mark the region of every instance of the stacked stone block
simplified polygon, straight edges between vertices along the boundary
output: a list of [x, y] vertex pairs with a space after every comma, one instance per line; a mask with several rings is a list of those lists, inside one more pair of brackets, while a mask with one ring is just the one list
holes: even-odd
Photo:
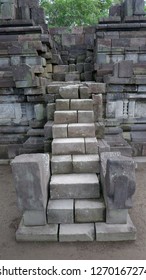
[[[120, 126], [123, 130], [123, 137], [131, 143], [132, 147], [132, 154], [135, 156], [145, 155], [145, 145], [146, 141], [144, 129], [145, 123], [145, 65], [145, 50], [146, 42], [145, 38], [146, 34], [146, 21], [144, 9], [144, 1], [125, 0], [122, 4], [111, 7], [110, 12], [110, 17], [106, 19], [101, 20], [97, 28], [96, 39], [96, 61], [95, 68], [97, 72], [96, 79], [98, 81], [104, 81], [107, 85], [107, 94], [105, 98], [106, 104], [106, 112], [105, 116], [106, 120], [106, 124], [109, 130]], [[111, 146], [114, 151], [117, 151], [114, 147], [117, 141], [121, 142], [121, 146], [123, 146], [123, 150], [127, 150], [126, 155], [131, 155], [130, 148], [120, 136], [120, 135], [113, 137], [113, 133], [110, 134], [105, 138]], [[119, 150], [123, 153], [122, 149]]]

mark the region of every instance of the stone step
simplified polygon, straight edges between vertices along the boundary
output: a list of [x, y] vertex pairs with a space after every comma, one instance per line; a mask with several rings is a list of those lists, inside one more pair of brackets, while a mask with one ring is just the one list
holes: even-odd
[[77, 111], [73, 110], [75, 111], [71, 111], [67, 110], [69, 111], [55, 111], [54, 116], [54, 124], [66, 124], [73, 123], [77, 123]]
[[100, 173], [99, 158], [99, 156], [98, 155], [94, 155], [90, 154], [92, 155], [75, 155], [71, 156], [71, 155], [52, 156], [51, 163], [51, 168], [52, 174], [59, 174], [78, 173]]
[[89, 124], [87, 123], [82, 123], [80, 124], [69, 124], [68, 127], [68, 137], [70, 138], [74, 137], [72, 138], [81, 137], [95, 137], [95, 125], [90, 123]]
[[47, 212], [47, 218], [48, 224], [54, 224], [58, 223], [59, 224], [70, 224], [74, 223], [74, 200], [72, 199], [68, 199], [54, 200], [50, 199], [48, 203]]
[[52, 154], [55, 155], [64, 155], [81, 154], [85, 154], [85, 143], [84, 138], [60, 138], [58, 139], [54, 139], [52, 143]]
[[97, 175], [95, 174], [85, 173], [87, 174], [68, 174], [52, 175], [50, 185], [50, 198], [53, 199], [73, 199], [77, 198], [81, 199], [92, 198], [99, 198], [100, 196], [100, 192], [99, 181]]
[[59, 241], [62, 242], [71, 242], [84, 241], [88, 242], [89, 241], [94, 241], [95, 239], [95, 232], [94, 223], [90, 223], [86, 224], [64, 224], [60, 225], [59, 236]]
[[91, 99], [57, 99], [56, 102], [56, 109], [57, 111], [68, 110], [75, 110], [92, 111], [93, 109], [93, 100]]

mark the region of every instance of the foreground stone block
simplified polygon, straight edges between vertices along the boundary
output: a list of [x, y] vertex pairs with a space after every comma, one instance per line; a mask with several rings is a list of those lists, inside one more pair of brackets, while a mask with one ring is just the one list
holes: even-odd
[[83, 199], [88, 198], [99, 198], [100, 195], [99, 182], [98, 178], [96, 174], [89, 174], [85, 173], [87, 174], [64, 174], [54, 175], [51, 177], [50, 188], [50, 195], [51, 199], [68, 199], [79, 198]]
[[73, 199], [66, 200], [62, 199], [60, 200], [49, 200], [48, 206], [47, 209], [47, 220], [49, 224], [72, 224], [74, 221], [74, 203]]
[[73, 168], [72, 165], [72, 159], [71, 155], [63, 155], [65, 156], [61, 155], [63, 156], [52, 156], [51, 163], [51, 168], [52, 174], [61, 174], [72, 173]]
[[95, 235], [94, 224], [90, 223], [92, 224], [88, 223], [90, 224], [71, 224], [73, 225], [68, 224], [64, 225], [60, 225], [59, 237], [59, 241], [62, 242], [70, 242], [87, 241], [94, 241], [95, 239]]
[[[36, 225], [38, 225], [37, 219], [38, 215], [38, 211], [41, 211], [41, 216], [40, 220], [42, 225], [43, 215], [46, 211], [46, 207], [48, 198], [48, 185], [50, 177], [50, 158], [48, 154], [26, 154], [18, 156], [11, 162], [17, 195], [18, 202], [18, 206], [23, 213], [25, 218], [23, 222], [27, 221], [25, 225], [34, 225], [34, 221], [36, 220]], [[32, 210], [34, 212], [28, 212]], [[35, 210], [36, 212], [36, 218], [35, 215]], [[33, 220], [32, 218], [33, 215]]]
[[36, 241], [42, 242], [42, 241], [46, 242], [48, 241], [52, 242], [54, 241], [58, 241], [58, 226], [57, 224], [41, 226], [32, 226], [26, 227], [24, 224], [23, 219], [22, 219], [19, 226], [17, 231], [16, 232], [16, 240], [19, 241], [27, 241], [33, 242], [31, 241], [38, 242]]
[[128, 217], [127, 224], [120, 225], [118, 224], [114, 225], [116, 224], [111, 225], [104, 223], [97, 223], [95, 224], [96, 232], [96, 241], [103, 241], [101, 242], [110, 241], [119, 241], [136, 240], [136, 229], [131, 220], [129, 216]]
[[80, 223], [85, 222], [83, 223], [94, 222], [100, 222], [105, 221], [105, 203], [104, 205], [103, 199], [90, 199], [86, 200], [75, 200], [75, 222]]

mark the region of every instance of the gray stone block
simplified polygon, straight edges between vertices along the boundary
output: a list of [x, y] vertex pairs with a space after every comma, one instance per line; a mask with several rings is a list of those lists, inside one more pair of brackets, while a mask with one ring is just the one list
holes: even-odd
[[53, 136], [54, 140], [56, 138], [67, 138], [68, 134], [67, 136], [68, 128], [67, 124], [61, 124], [55, 125], [57, 124], [53, 125]]
[[52, 129], [54, 122], [53, 121], [49, 121], [45, 124], [44, 129], [44, 135], [45, 139], [52, 139], [53, 137]]
[[19, 226], [18, 230], [16, 232], [16, 241], [36, 241], [42, 242], [43, 241], [48, 242], [48, 241], [52, 242], [54, 241], [58, 241], [58, 226], [57, 224], [41, 226], [25, 226], [22, 219]]
[[105, 205], [102, 199], [87, 199], [85, 200], [75, 200], [75, 222], [78, 223], [99, 222], [104, 222], [105, 220]]
[[45, 225], [46, 223], [46, 213], [45, 211], [29, 210], [28, 211], [26, 210], [23, 214], [23, 221], [25, 226], [38, 226]]
[[93, 123], [94, 121], [94, 115], [93, 111], [78, 111], [78, 123]]
[[111, 241], [125, 241], [136, 240], [136, 229], [131, 220], [129, 216], [128, 217], [127, 224], [120, 225], [118, 224], [112, 224], [114, 225], [103, 223], [97, 223], [95, 224], [96, 232], [96, 241], [102, 241], [100, 242]]
[[85, 147], [84, 138], [66, 138], [62, 139], [54, 139], [52, 143], [52, 154], [55, 155], [60, 155], [81, 154], [85, 154]]
[[54, 120], [55, 105], [55, 104], [56, 103], [51, 103], [47, 104], [46, 111], [47, 109], [47, 120]]
[[87, 86], [80, 86], [80, 98], [83, 99], [89, 99], [90, 97], [90, 95], [89, 90]]
[[56, 102], [56, 111], [66, 110], [64, 111], [66, 111], [70, 109], [69, 107], [70, 103], [69, 105], [70, 101], [69, 99], [57, 99]]
[[57, 124], [64, 124], [73, 123], [77, 123], [77, 111], [56, 111], [54, 115], [54, 123]]
[[48, 185], [50, 177], [50, 162], [49, 164], [50, 159], [49, 154], [24, 154], [26, 155], [21, 155], [16, 157], [11, 163], [15, 184], [17, 195], [19, 209], [23, 211], [29, 210], [44, 211], [45, 211], [48, 197]]
[[99, 156], [97, 155], [73, 155], [73, 172], [76, 173], [99, 173]]
[[59, 237], [59, 241], [62, 242], [71, 242], [86, 241], [86, 242], [90, 241], [94, 241], [95, 239], [95, 235], [94, 224], [90, 223], [88, 224], [71, 224], [73, 225], [68, 224], [64, 225], [60, 225]]
[[65, 99], [78, 99], [79, 95], [79, 86], [77, 85], [67, 85], [69, 86], [60, 87], [59, 92], [60, 96]]
[[66, 155], [64, 156], [52, 156], [51, 163], [51, 168], [52, 174], [61, 174], [72, 173], [73, 169], [72, 163], [72, 159], [71, 155]]
[[50, 188], [50, 195], [51, 199], [68, 199], [79, 198], [83, 199], [88, 198], [99, 198], [100, 194], [99, 186], [99, 182], [98, 178], [96, 174], [91, 174], [86, 173], [88, 174], [66, 174], [54, 175], [51, 177]]
[[73, 199], [68, 199], [66, 200], [62, 199], [60, 200], [49, 200], [47, 210], [47, 220], [49, 224], [70, 224], [74, 223], [74, 203]]
[[74, 137], [72, 138], [81, 137], [95, 137], [95, 126], [94, 124], [82, 123], [80, 124], [69, 124], [68, 127], [68, 137], [70, 138]]
[[98, 154], [99, 147], [98, 146], [98, 142], [96, 138], [95, 137], [93, 138], [85, 138], [85, 146], [86, 154]]
[[45, 112], [43, 104], [38, 104], [34, 106], [34, 108], [35, 116], [38, 121], [42, 121], [45, 117]]
[[106, 152], [110, 152], [110, 147], [105, 140], [101, 139], [102, 140], [98, 140], [99, 153], [102, 154], [100, 153]]
[[71, 103], [71, 110], [80, 110], [87, 111], [85, 110], [90, 111], [94, 110], [93, 109], [93, 103], [92, 99], [81, 99], [75, 100], [77, 99], [73, 100], [72, 98]]
[[123, 61], [119, 62], [119, 77], [122, 78], [128, 78], [132, 77], [133, 73], [133, 61], [127, 60], [125, 61]]
[[65, 80], [66, 82], [73, 81], [80, 81], [80, 74], [76, 71], [74, 72], [70, 73], [72, 72], [70, 72], [65, 75]]
[[128, 210], [126, 209], [110, 209], [106, 208], [106, 223], [109, 224], [127, 224]]

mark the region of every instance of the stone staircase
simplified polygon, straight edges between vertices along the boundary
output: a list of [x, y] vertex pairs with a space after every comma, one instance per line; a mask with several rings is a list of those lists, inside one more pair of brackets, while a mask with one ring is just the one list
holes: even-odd
[[[98, 143], [97, 139], [95, 137], [95, 131], [93, 105], [92, 99], [79, 99], [78, 93], [75, 87], [72, 93], [73, 99], [71, 97], [70, 92], [66, 93], [66, 88], [62, 89], [62, 96], [65, 96], [65, 99], [56, 99], [56, 109], [54, 117], [53, 134], [52, 150], [51, 169], [52, 175], [50, 183], [50, 198], [47, 209], [47, 219], [49, 224], [60, 224], [59, 239], [61, 241], [68, 239], [74, 241], [77, 239], [84, 241], [91, 241], [95, 239], [94, 224], [96, 222], [101, 222], [105, 221], [105, 205], [100, 193], [99, 174], [99, 166]], [[70, 230], [74, 232], [74, 234], [70, 235]]]

